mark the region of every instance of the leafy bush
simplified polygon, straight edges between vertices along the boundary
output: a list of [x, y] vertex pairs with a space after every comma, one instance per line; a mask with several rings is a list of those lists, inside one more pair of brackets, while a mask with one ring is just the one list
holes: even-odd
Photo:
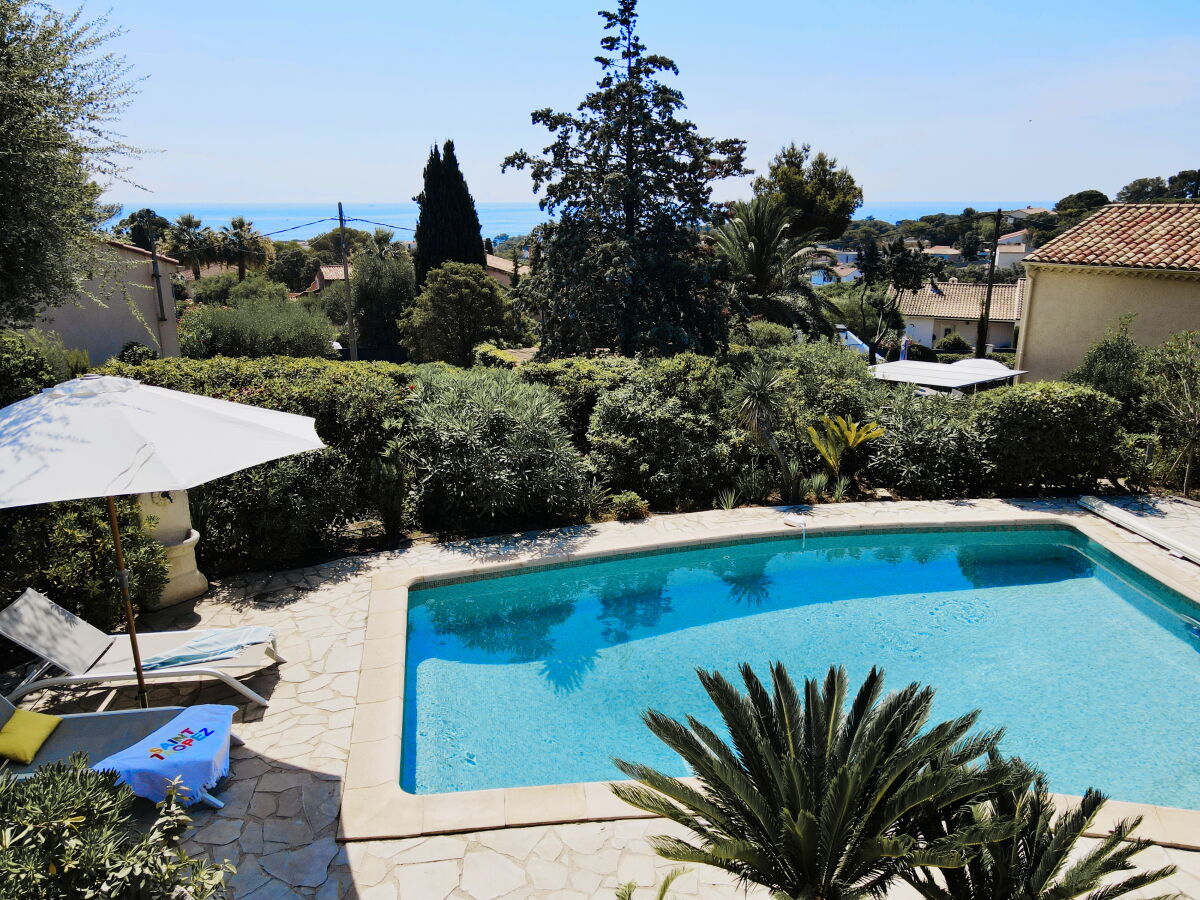
[[648, 517], [650, 513], [649, 504], [634, 491], [623, 491], [611, 497], [609, 509], [617, 520], [626, 521], [639, 520]]
[[156, 350], [136, 341], [129, 341], [124, 344], [120, 352], [112, 358], [116, 361], [133, 365], [138, 365], [144, 362], [160, 358], [160, 354]]
[[957, 333], [952, 333], [934, 342], [934, 349], [956, 354], [971, 354], [973, 351], [973, 346], [963, 337]]
[[261, 359], [214, 358], [210, 360], [162, 359], [136, 367], [108, 364], [101, 372], [137, 378], [148, 384], [310, 416], [316, 420], [317, 431], [330, 448], [268, 463], [199, 486], [190, 492], [194, 518], [203, 536], [197, 549], [203, 566], [215, 571], [255, 565], [277, 565], [302, 560], [329, 546], [347, 520], [375, 510], [370, 490], [371, 470], [391, 435], [384, 423], [401, 418], [413, 392], [414, 368], [383, 363], [351, 363], [269, 356]]
[[985, 459], [985, 443], [972, 418], [973, 403], [944, 396], [921, 397], [902, 387], [879, 409], [879, 420], [885, 429], [884, 435], [872, 444], [866, 474], [868, 479], [895, 489], [905, 497], [921, 499], [942, 499], [979, 495], [988, 486], [991, 466]]
[[1148, 431], [1152, 426], [1152, 411], [1150, 407], [1151, 377], [1148, 370], [1155, 352], [1138, 344], [1129, 333], [1132, 316], [1122, 318], [1105, 336], [1091, 346], [1078, 366], [1062, 376], [1064, 382], [1089, 386], [1121, 402], [1123, 424], [1133, 431]]
[[1058, 382], [1039, 382], [1000, 388], [981, 394], [976, 401], [975, 425], [986, 441], [985, 455], [994, 466], [993, 480], [1001, 491], [1051, 488], [1074, 491], [1094, 488], [1097, 479], [1118, 475], [1121, 404], [1112, 398], [1091, 388]]
[[489, 342], [478, 344], [472, 351], [473, 365], [489, 368], [512, 369], [516, 367], [516, 358]]
[[240, 306], [249, 300], [272, 300], [282, 303], [288, 300], [288, 289], [286, 284], [271, 279], [260, 273], [251, 273], [241, 282], [235, 283], [228, 293], [228, 301], [231, 305]]
[[562, 405], [569, 428], [577, 446], [587, 449], [586, 436], [594, 409], [601, 396], [627, 383], [642, 370], [636, 361], [623, 357], [570, 357], [548, 362], [531, 361], [518, 369], [518, 376], [526, 382], [546, 385]]
[[740, 344], [754, 348], [763, 348], [784, 347], [796, 344], [796, 337], [792, 329], [780, 324], [758, 320], [746, 322], [745, 327], [737, 329], [730, 337], [731, 343]]
[[50, 361], [40, 349], [22, 333], [12, 330], [0, 330], [0, 407], [6, 406], [38, 393], [41, 389], [56, 384], [55, 374]]
[[473, 349], [478, 343], [507, 339], [519, 332], [518, 317], [505, 293], [481, 266], [449, 262], [430, 272], [424, 282], [424, 287], [402, 324], [403, 339], [414, 359], [421, 361], [443, 360], [464, 367], [471, 366]]
[[581, 516], [592, 475], [585, 458], [572, 444], [562, 422], [561, 407], [546, 388], [521, 382], [514, 374], [501, 370], [471, 370], [463, 372], [421, 372], [421, 386], [411, 410], [409, 431], [397, 439], [416, 471], [418, 517], [424, 526], [455, 531], [486, 531], [502, 525], [523, 525], [570, 519]]
[[231, 291], [238, 285], [236, 272], [225, 272], [219, 274], [200, 278], [190, 283], [188, 293], [191, 299], [198, 303], [217, 305], [229, 303]]
[[[80, 500], [0, 510], [0, 606], [7, 606], [29, 586], [39, 590], [60, 605], [104, 631], [115, 630], [124, 620], [106, 504], [101, 500]], [[140, 519], [137, 503], [129, 499], [117, 502], [132, 602], [135, 608], [157, 599], [166, 583], [167, 569], [164, 548], [149, 534]]]
[[315, 252], [290, 242], [283, 242], [283, 246], [276, 244], [276, 254], [264, 273], [273, 281], [284, 283], [292, 291], [303, 291], [310, 286], [320, 265], [320, 261]]
[[78, 898], [132, 898], [139, 900], [213, 900], [227, 896], [223, 878], [232, 867], [189, 856], [180, 845], [190, 820], [173, 792], [159, 807], [148, 832], [139, 829], [130, 814], [136, 797], [128, 786], [118, 784], [115, 771], [92, 771], [81, 753], [64, 762], [42, 767], [26, 780], [0, 775], [0, 822], [4, 822], [4, 840], [0, 842], [0, 899], [5, 900], [71, 900]]
[[587, 436], [597, 468], [611, 485], [637, 491], [656, 507], [688, 509], [711, 500], [714, 485], [727, 484], [732, 478], [739, 449], [748, 462], [750, 437], [744, 430], [735, 428], [724, 400], [732, 385], [732, 372], [711, 359], [687, 353], [646, 365], [627, 385], [604, 395], [597, 404]]
[[237, 307], [196, 306], [183, 314], [179, 322], [179, 338], [182, 355], [195, 359], [205, 359], [218, 356], [241, 357], [259, 357], [277, 355], [300, 357], [330, 357], [334, 355], [332, 343], [336, 336], [336, 330], [327, 318], [291, 301], [256, 297], [242, 300]]

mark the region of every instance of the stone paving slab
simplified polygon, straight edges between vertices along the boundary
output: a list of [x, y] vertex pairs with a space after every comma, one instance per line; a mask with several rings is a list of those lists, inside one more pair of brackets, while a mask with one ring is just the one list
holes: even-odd
[[[750, 508], [658, 517], [639, 523], [612, 523], [410, 549], [281, 572], [244, 576], [219, 585], [202, 600], [147, 617], [151, 631], [259, 623], [276, 628], [286, 664], [257, 673], [246, 682], [272, 702], [266, 710], [242, 704], [241, 697], [218, 683], [194, 681], [151, 688], [152, 705], [224, 702], [240, 706], [234, 727], [246, 744], [233, 750], [232, 780], [221, 795], [225, 809], [194, 808], [188, 849], [236, 864], [231, 896], [256, 900], [408, 900], [483, 900], [493, 898], [611, 898], [617, 884], [630, 880], [646, 887], [634, 896], [651, 898], [650, 885], [673, 867], [653, 854], [645, 838], [675, 827], [660, 820], [640, 819], [483, 830], [462, 834], [343, 844], [336, 841], [356, 705], [370, 689], [386, 692], [392, 678], [373, 675], [380, 647], [403, 635], [403, 614], [367, 622], [372, 580], [381, 590], [408, 584], [412, 569], [454, 560], [482, 570], [572, 553], [583, 555], [634, 542], [649, 545], [717, 534], [735, 537], [778, 527], [779, 509]], [[1016, 508], [1091, 518], [1067, 501], [966, 501], [937, 504], [879, 503], [818, 507], [811, 516], [906, 524], [917, 510], [1000, 522]], [[693, 865], [672, 896], [683, 898], [766, 897], [763, 891], [742, 892], [721, 872]], [[1200, 854], [1158, 847], [1146, 852], [1145, 865], [1177, 864], [1182, 870], [1167, 887], [1200, 900]], [[41, 707], [66, 712], [97, 709], [110, 692], [76, 690], [33, 698]], [[1200, 582], [1200, 568], [1154, 549], [1163, 573]], [[109, 708], [134, 706], [133, 690], [119, 690]], [[378, 729], [386, 735], [396, 724], [381, 718]], [[892, 896], [912, 896], [899, 888]]]

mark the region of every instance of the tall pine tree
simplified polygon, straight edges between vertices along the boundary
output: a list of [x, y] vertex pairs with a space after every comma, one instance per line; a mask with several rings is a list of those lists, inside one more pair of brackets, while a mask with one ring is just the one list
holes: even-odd
[[431, 150], [423, 175], [423, 190], [415, 199], [420, 208], [415, 232], [416, 252], [416, 272], [419, 285], [423, 282], [428, 272], [450, 261], [485, 266], [486, 260], [480, 225], [474, 202], [456, 157], [453, 141], [447, 139], [440, 151], [435, 145]]
[[711, 184], [718, 179], [744, 174], [744, 142], [736, 139], [718, 140], [699, 135], [694, 124], [678, 116], [684, 105], [681, 92], [658, 81], [659, 72], [679, 73], [671, 59], [648, 53], [636, 34], [636, 0], [620, 0], [617, 11], [600, 13], [605, 22], [601, 80], [574, 113], [537, 110], [531, 118], [556, 136], [539, 158], [520, 150], [506, 160], [503, 167], [530, 168], [535, 191], [546, 190], [540, 207], [558, 215], [558, 221], [544, 227], [538, 267], [521, 285], [533, 304], [545, 312], [542, 353], [563, 356], [608, 346], [628, 355], [638, 352], [669, 353], [687, 349], [712, 352], [725, 341], [725, 322], [715, 286], [714, 260], [701, 249], [697, 228], [711, 218]]

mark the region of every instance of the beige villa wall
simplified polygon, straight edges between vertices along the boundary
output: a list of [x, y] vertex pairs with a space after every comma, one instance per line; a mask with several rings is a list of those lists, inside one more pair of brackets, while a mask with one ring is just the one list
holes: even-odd
[[[88, 297], [80, 296], [77, 301], [48, 311], [37, 324], [40, 329], [57, 333], [66, 347], [87, 350], [92, 364], [97, 366], [116, 353], [129, 341], [137, 341], [158, 350], [163, 356], [180, 356], [170, 277], [177, 267], [160, 259], [165, 321], [159, 321], [159, 307], [149, 257], [123, 248], [117, 248], [124, 266], [118, 276], [127, 286], [128, 300], [121, 289], [105, 291], [100, 279], [86, 282], [86, 290], [106, 303], [104, 308]], [[131, 303], [139, 311], [142, 321], [136, 317], [130, 307]], [[113, 286], [110, 278], [107, 287]]]
[[1130, 333], [1141, 344], [1159, 344], [1171, 333], [1187, 329], [1200, 329], [1200, 279], [1137, 273], [1113, 274], [1114, 270], [1091, 269], [1079, 267], [1046, 267], [1029, 265], [1024, 316], [1019, 338], [1018, 367], [1029, 371], [1023, 380], [1055, 379], [1078, 364], [1089, 347], [1125, 314], [1136, 313]]

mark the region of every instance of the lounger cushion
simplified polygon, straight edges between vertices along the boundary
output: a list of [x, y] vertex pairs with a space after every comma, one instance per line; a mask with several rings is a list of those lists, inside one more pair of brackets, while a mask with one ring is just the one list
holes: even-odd
[[31, 763], [45, 742], [62, 721], [60, 717], [16, 708], [11, 716], [0, 729], [0, 756], [23, 764]]

